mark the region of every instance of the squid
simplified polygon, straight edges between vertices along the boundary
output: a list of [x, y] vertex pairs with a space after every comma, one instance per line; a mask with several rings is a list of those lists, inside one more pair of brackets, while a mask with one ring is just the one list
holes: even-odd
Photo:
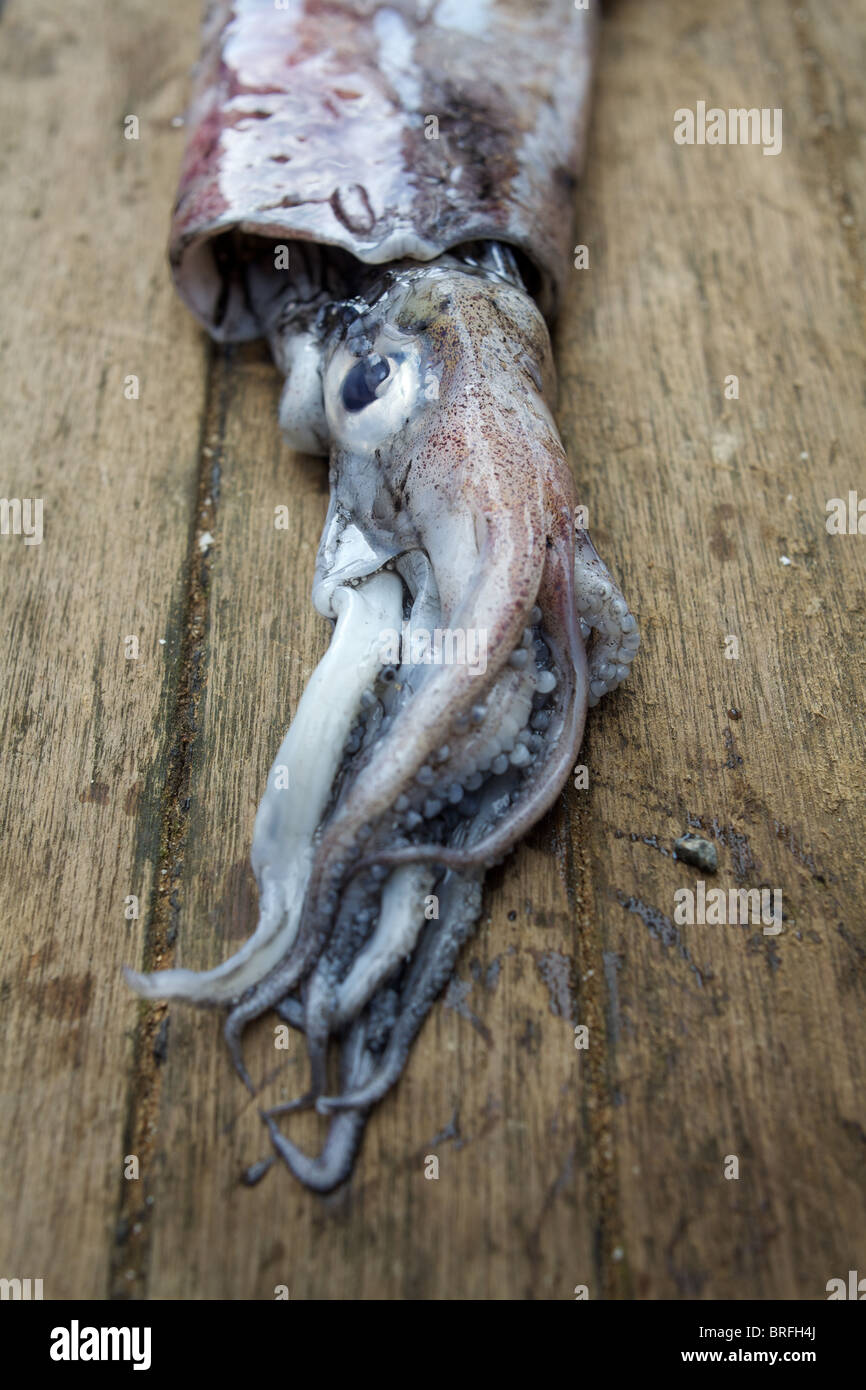
[[[231, 958], [201, 973], [181, 967], [126, 976], [139, 995], [223, 1009], [228, 1047], [243, 1081], [254, 1091], [241, 1051], [244, 1027], [268, 1010], [304, 1034], [309, 1062], [308, 1090], [263, 1115], [275, 1154], [309, 1189], [325, 1193], [350, 1177], [371, 1108], [398, 1082], [412, 1045], [480, 916], [483, 879], [558, 799], [580, 747], [587, 709], [627, 677], [639, 644], [636, 621], [580, 522], [571, 470], [553, 417], [556, 383], [549, 328], [571, 267], [574, 193], [583, 155], [596, 36], [595, 7], [553, 0], [218, 0], [208, 5], [170, 246], [170, 263], [180, 295], [217, 343], [266, 338], [283, 378], [278, 424], [292, 448], [329, 458], [330, 499], [311, 594], [333, 634], [276, 755], [255, 821], [251, 859], [260, 897], [255, 933]], [[306, 1154], [287, 1136], [286, 1117], [307, 1106], [329, 1117], [322, 1152]]]

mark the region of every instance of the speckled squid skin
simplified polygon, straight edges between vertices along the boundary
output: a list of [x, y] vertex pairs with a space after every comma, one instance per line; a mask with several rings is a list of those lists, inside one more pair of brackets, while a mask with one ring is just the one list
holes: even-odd
[[552, 314], [571, 262], [573, 192], [583, 156], [595, 37], [595, 5], [580, 11], [568, 0], [334, 0], [285, 0], [213, 0], [207, 11], [202, 53], [188, 122], [190, 133], [171, 233], [171, 260], [179, 292], [217, 340], [239, 340], [258, 336], [261, 330], [246, 298], [237, 262], [223, 238], [241, 231], [276, 241], [306, 239], [343, 248], [365, 263], [382, 264], [408, 257], [427, 262], [464, 241], [496, 240], [517, 246], [539, 275], [533, 290], [545, 313]]

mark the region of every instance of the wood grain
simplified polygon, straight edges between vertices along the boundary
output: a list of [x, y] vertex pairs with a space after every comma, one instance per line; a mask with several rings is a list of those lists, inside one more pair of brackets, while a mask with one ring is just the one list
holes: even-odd
[[[211, 351], [172, 297], [162, 251], [182, 135], [172, 126], [196, 49], [196, 14], [162, 0], [88, 17], [87, 6], [9, 2], [0, 23], [0, 137], [9, 231], [2, 241], [2, 495], [45, 498], [44, 544], [0, 536], [4, 642], [1, 948], [3, 1001], [0, 1275], [44, 1277], [46, 1297], [269, 1298], [284, 1284], [294, 1298], [571, 1298], [582, 1283], [593, 1298], [814, 1298], [866, 1258], [864, 1031], [863, 708], [866, 538], [826, 533], [826, 500], [866, 489], [863, 466], [866, 273], [862, 252], [865, 29], [845, 4], [622, 0], [608, 7], [576, 240], [589, 247], [590, 268], [576, 271], [556, 332], [561, 424], [595, 540], [638, 614], [644, 641], [631, 681], [592, 714], [581, 758], [590, 772], [488, 883], [482, 921], [395, 1090], [373, 1115], [352, 1183], [327, 1199], [314, 1198], [276, 1168], [253, 1190], [239, 1184], [241, 1169], [268, 1151], [256, 1107], [302, 1088], [303, 1054], [274, 1052], [271, 1019], [249, 1031], [248, 1057], [263, 1094], [253, 1102], [231, 1071], [215, 1014], [136, 1006], [120, 981], [121, 961], [212, 966], [250, 934], [257, 910], [248, 859], [253, 817], [273, 753], [328, 636], [308, 597], [327, 496], [326, 469], [282, 445], [275, 424], [279, 380], [262, 347]], [[781, 890], [784, 927], [676, 925], [674, 894], [703, 875], [672, 855], [673, 841], [691, 825], [718, 844], [717, 886]], [[783, 108], [783, 151], [674, 144], [674, 110], [707, 105]], [[126, 114], [140, 114], [140, 141], [121, 138]], [[124, 660], [123, 636], [140, 634], [140, 660]], [[123, 898], [141, 896], [140, 920], [124, 922]], [[318, 1121], [303, 1115], [292, 1130], [312, 1143]], [[123, 1179], [127, 1153], [140, 1155], [141, 1180]], [[140, 375], [140, 400], [123, 399], [127, 374]], [[589, 1051], [574, 1050], [574, 1025], [588, 1025]], [[424, 1180], [426, 1155], [440, 1158], [439, 1182]], [[278, 504], [289, 504], [290, 530], [273, 527]]]
[[[195, 24], [164, 20], [171, 7], [141, 3], [96, 14], [87, 4], [8, 5], [0, 25], [4, 235], [0, 240], [0, 281], [5, 289], [0, 354], [2, 497], [43, 499], [43, 543], [25, 547], [23, 536], [0, 535], [0, 606], [4, 615], [2, 727], [3, 761], [0, 965], [2, 976], [0, 1266], [5, 1277], [43, 1277], [45, 1297], [103, 1297], [107, 1290], [126, 1155], [137, 1008], [120, 976], [121, 963], [138, 961], [154, 893], [185, 564], [194, 495], [206, 356], [200, 338], [174, 303], [164, 266], [163, 240], [181, 136], [169, 123], [184, 101], [185, 67], [177, 48], [195, 43]], [[140, 139], [125, 140], [123, 122], [130, 113], [140, 119]], [[131, 894], [140, 899], [140, 916], [127, 920], [124, 903]], [[124, 396], [127, 377], [138, 376], [138, 400]], [[139, 656], [127, 660], [124, 639], [138, 637]]]
[[[585, 457], [586, 494], [598, 546], [620, 573], [640, 618], [645, 643], [634, 678], [592, 723], [584, 754], [593, 775], [586, 924], [608, 966], [596, 1006], [606, 1012], [612, 1151], [618, 1178], [606, 1229], [620, 1249], [623, 1285], [636, 1297], [817, 1297], [848, 1258], [856, 1266], [864, 1235], [863, 1020], [863, 537], [827, 535], [825, 501], [862, 484], [863, 266], [845, 220], [847, 177], [863, 173], [838, 157], [853, 133], [826, 123], [845, 119], [839, 92], [856, 88], [857, 47], [839, 42], [844, 20], [812, 22], [813, 7], [727, 6], [722, 27], [705, 7], [674, 7], [663, 31], [650, 7], [618, 6], [603, 66], [582, 238], [598, 250], [595, 269], [581, 274], [560, 340], [564, 428], [575, 458]], [[718, 886], [780, 888], [786, 921], [778, 938], [744, 926], [674, 926], [674, 892], [701, 876], [670, 857], [672, 840], [689, 826], [700, 826], [719, 846]], [[672, 109], [706, 104], [784, 108], [784, 151], [772, 158], [753, 148], [675, 146], [670, 137]], [[739, 1156], [740, 1180], [725, 1181], [723, 1159]], [[613, 1276], [613, 1254], [602, 1246], [600, 1280]], [[739, 400], [724, 399], [727, 375], [739, 377]], [[728, 634], [739, 637], [739, 660], [723, 655]]]

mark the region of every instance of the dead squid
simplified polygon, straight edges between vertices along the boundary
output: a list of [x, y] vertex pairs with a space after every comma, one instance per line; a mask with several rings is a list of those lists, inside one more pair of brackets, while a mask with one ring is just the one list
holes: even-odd
[[[331, 0], [217, 0], [209, 6], [171, 241], [171, 265], [182, 297], [219, 342], [266, 336], [285, 379], [279, 422], [292, 447], [330, 457], [330, 501], [313, 584], [313, 604], [334, 625], [330, 646], [307, 686], [279, 751], [256, 818], [251, 854], [261, 907], [257, 931], [232, 958], [204, 973], [180, 968], [127, 978], [140, 995], [225, 1007], [228, 1045], [246, 1081], [240, 1040], [245, 1023], [270, 1008], [306, 1036], [311, 1076], [306, 1094], [265, 1116], [276, 1151], [304, 1184], [326, 1192], [350, 1173], [369, 1110], [399, 1078], [412, 1043], [480, 914], [482, 879], [557, 799], [578, 752], [587, 708], [626, 677], [640, 641], [633, 616], [575, 516], [574, 484], [553, 417], [555, 378], [547, 324], [572, 261], [572, 195], [583, 148], [595, 31], [594, 14], [565, 0]], [[332, 1118], [322, 1153], [308, 1157], [286, 1136], [280, 1115], [311, 1104]], [[331, 1049], [339, 1049], [339, 1086], [328, 1086]]]

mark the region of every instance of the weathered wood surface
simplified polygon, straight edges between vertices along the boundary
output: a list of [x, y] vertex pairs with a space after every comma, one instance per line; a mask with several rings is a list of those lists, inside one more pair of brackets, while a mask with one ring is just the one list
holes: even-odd
[[[645, 640], [631, 682], [592, 715], [584, 751], [589, 790], [566, 789], [557, 808], [489, 883], [483, 920], [452, 989], [426, 1025], [401, 1084], [374, 1115], [352, 1183], [323, 1201], [274, 1168], [254, 1190], [238, 1185], [240, 1169], [267, 1151], [257, 1109], [231, 1071], [213, 1014], [138, 1006], [120, 980], [121, 962], [214, 964], [252, 930], [256, 897], [248, 862], [253, 817], [271, 757], [327, 637], [307, 598], [327, 490], [322, 466], [289, 453], [275, 430], [278, 378], [260, 347], [212, 353], [171, 293], [162, 248], [183, 133], [173, 127], [196, 48], [197, 8], [156, 0], [113, 6], [8, 1], [0, 23], [0, 175], [3, 181], [0, 494], [45, 499], [43, 545], [0, 536], [4, 656], [2, 731], [0, 1275], [43, 1278], [46, 1297], [271, 1298], [280, 1283], [295, 1297], [569, 1298], [580, 1283], [595, 1297], [823, 1297], [826, 1282], [866, 1259], [863, 790], [866, 538], [826, 534], [826, 499], [866, 488], [864, 472], [864, 27], [847, 4], [623, 0], [608, 9], [579, 231], [591, 268], [576, 272], [557, 335], [562, 423], [595, 539], [637, 611]], [[781, 889], [785, 930], [673, 924], [674, 892], [702, 876], [671, 856], [672, 841], [691, 824], [719, 843], [718, 886]], [[673, 110], [696, 104], [784, 108], [784, 151], [674, 145]], [[302, 1053], [275, 1054], [269, 1021], [251, 1031], [248, 1056], [269, 1100], [300, 1089]], [[291, 530], [273, 529], [274, 506], [289, 503]], [[121, 138], [126, 115], [140, 116], [140, 141]], [[140, 1156], [141, 1179], [124, 1179], [124, 1155]], [[573, 1048], [576, 1023], [590, 1027], [589, 1052]], [[423, 1179], [428, 1153], [440, 1157], [439, 1182]], [[140, 919], [123, 919], [127, 895], [140, 896]], [[140, 658], [125, 660], [124, 637], [138, 634]], [[725, 1155], [739, 1156], [739, 1179], [725, 1180]], [[140, 377], [140, 399], [123, 398], [128, 375]], [[312, 1139], [317, 1120], [299, 1116], [296, 1132]]]

